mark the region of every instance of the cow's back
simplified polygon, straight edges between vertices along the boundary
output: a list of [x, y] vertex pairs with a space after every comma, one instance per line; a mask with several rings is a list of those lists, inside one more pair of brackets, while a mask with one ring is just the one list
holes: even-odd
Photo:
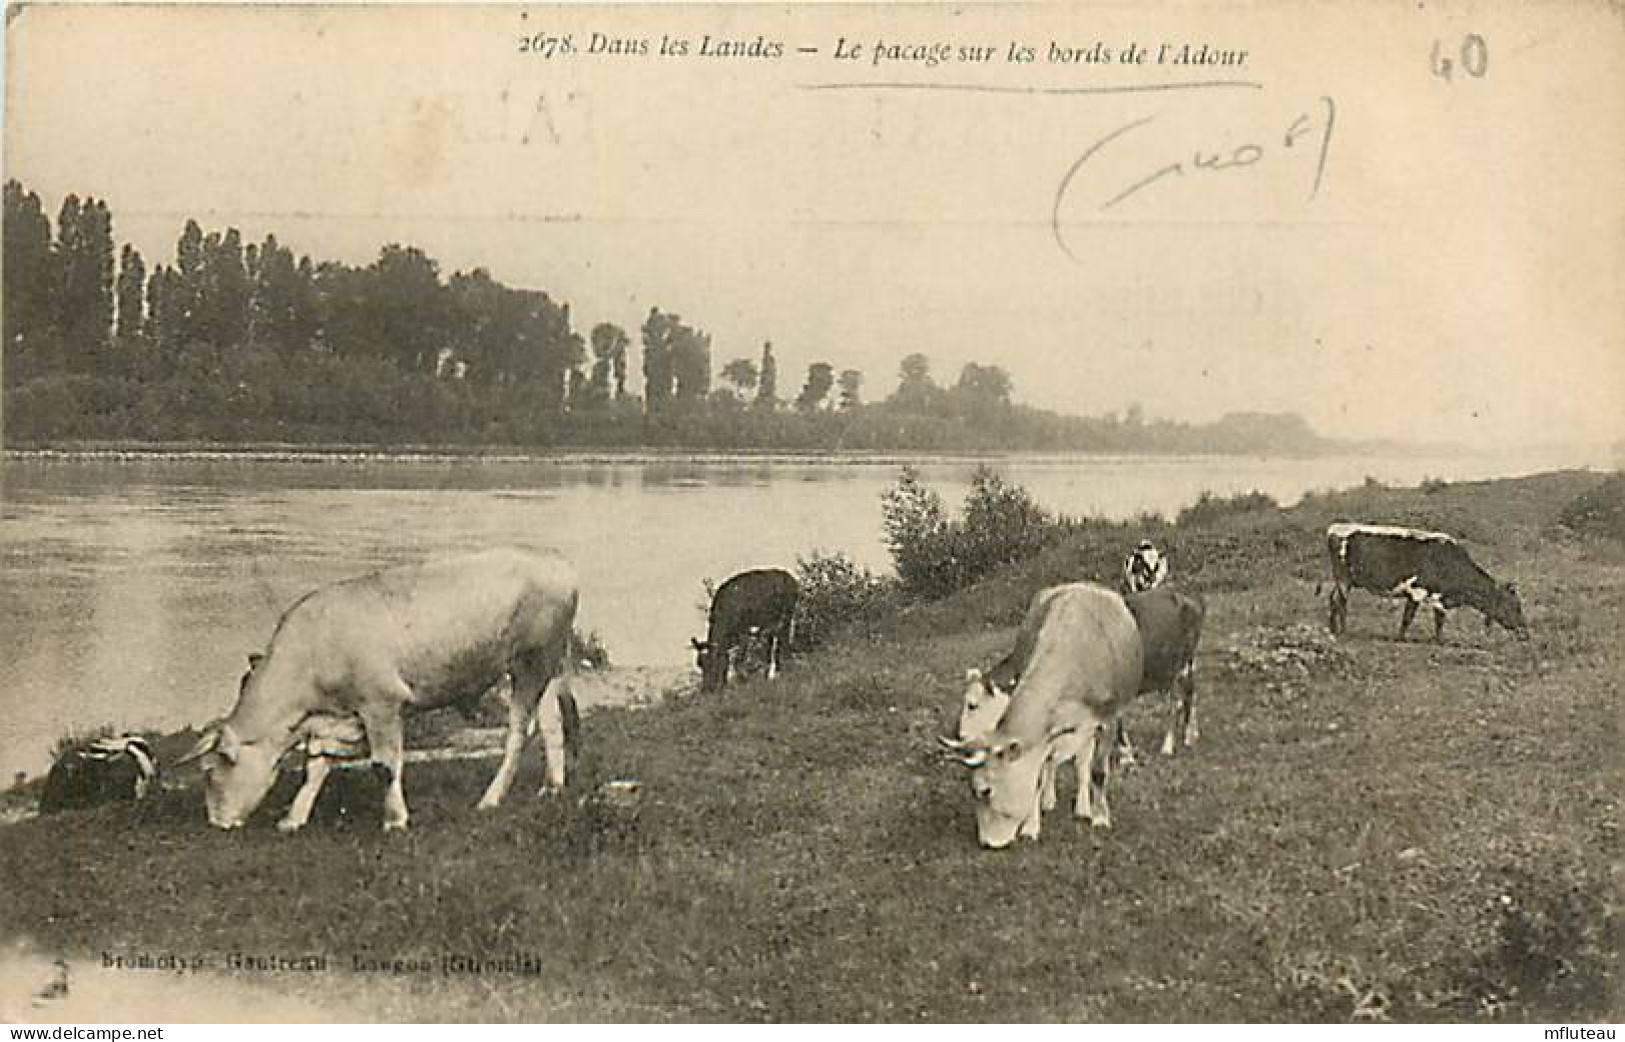
[[460, 699], [495, 682], [522, 656], [562, 653], [578, 603], [575, 570], [558, 554], [505, 549], [390, 568], [330, 585], [302, 600], [285, 616], [273, 638], [264, 668], [274, 667], [279, 659], [308, 660], [316, 688], [333, 691], [380, 676], [400, 676], [423, 704], [437, 705]]
[[1125, 596], [1124, 600], [1137, 625], [1141, 638], [1144, 658], [1142, 690], [1160, 690], [1169, 686], [1177, 675], [1194, 660], [1205, 617], [1205, 603], [1198, 597], [1163, 585], [1149, 591]]
[[[713, 631], [712, 641], [732, 635], [742, 628], [775, 624], [793, 611], [799, 596], [799, 585], [793, 576], [781, 569], [758, 569], [739, 573], [729, 578], [717, 589], [710, 611], [710, 627]], [[727, 633], [715, 633], [720, 629]]]
[[1010, 706], [999, 729], [1013, 735], [1043, 734], [1059, 721], [1068, 721], [1083, 713], [1101, 720], [1114, 715], [1139, 692], [1144, 663], [1142, 645], [1135, 619], [1118, 593], [1093, 584], [1077, 583], [1042, 591], [1031, 608], [1017, 642], [1031, 648]]

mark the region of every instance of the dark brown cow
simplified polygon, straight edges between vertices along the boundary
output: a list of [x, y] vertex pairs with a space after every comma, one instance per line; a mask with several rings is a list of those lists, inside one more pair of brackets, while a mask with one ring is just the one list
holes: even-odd
[[1528, 629], [1515, 587], [1510, 583], [1499, 583], [1477, 565], [1450, 534], [1392, 526], [1338, 523], [1327, 527], [1327, 555], [1333, 581], [1329, 604], [1329, 627], [1334, 634], [1346, 631], [1348, 594], [1355, 587], [1388, 597], [1406, 599], [1398, 635], [1403, 640], [1419, 607], [1426, 602], [1434, 612], [1435, 640], [1441, 639], [1446, 610], [1466, 604], [1484, 615], [1486, 631], [1494, 621], [1526, 640]]
[[781, 569], [763, 569], [742, 572], [731, 577], [716, 590], [709, 611], [707, 640], [691, 640], [702, 675], [702, 691], [715, 691], [727, 684], [733, 651], [743, 648], [754, 632], [767, 643], [768, 678], [776, 677], [783, 654], [793, 638], [793, 618], [799, 598], [799, 584], [791, 574]]

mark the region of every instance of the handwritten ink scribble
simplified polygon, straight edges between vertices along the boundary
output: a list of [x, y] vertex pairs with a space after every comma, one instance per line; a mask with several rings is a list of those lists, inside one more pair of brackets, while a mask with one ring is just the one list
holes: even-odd
[[[1229, 171], [1253, 167], [1272, 155], [1281, 155], [1298, 147], [1302, 138], [1318, 134], [1319, 146], [1313, 178], [1305, 202], [1311, 202], [1317, 197], [1324, 177], [1336, 120], [1336, 103], [1330, 96], [1319, 98], [1321, 112], [1300, 114], [1287, 126], [1278, 143], [1247, 142], [1225, 152], [1207, 152], [1195, 146], [1188, 153], [1153, 166], [1148, 163], [1146, 172], [1112, 191], [1098, 206], [1096, 212], [1104, 212], [1166, 180], [1190, 176], [1203, 178]], [[1157, 117], [1147, 116], [1122, 125], [1089, 145], [1070, 166], [1061, 179], [1054, 196], [1051, 218], [1052, 231], [1060, 249], [1075, 262], [1081, 261], [1066, 240], [1061, 214], [1069, 195], [1094, 158], [1109, 147], [1121, 148], [1120, 142], [1137, 130], [1153, 122]]]

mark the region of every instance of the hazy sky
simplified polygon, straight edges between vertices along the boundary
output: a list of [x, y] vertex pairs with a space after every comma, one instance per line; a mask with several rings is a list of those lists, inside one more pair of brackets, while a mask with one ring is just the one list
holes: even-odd
[[[782, 393], [793, 393], [813, 359], [864, 369], [871, 397], [890, 391], [901, 355], [922, 350], [945, 382], [968, 360], [1004, 364], [1024, 401], [1077, 414], [1121, 410], [1137, 400], [1150, 415], [1205, 420], [1233, 410], [1298, 410], [1326, 434], [1446, 439], [1478, 444], [1616, 438], [1625, 433], [1625, 358], [1620, 287], [1625, 284], [1625, 24], [1604, 5], [1373, 5], [1260, 5], [950, 8], [294, 8], [28, 7], [7, 33], [6, 173], [41, 193], [52, 216], [67, 191], [108, 199], [118, 239], [135, 242], [150, 263], [169, 259], [186, 216], [258, 240], [271, 231], [298, 252], [364, 265], [389, 241], [420, 245], [449, 273], [482, 265], [508, 284], [545, 289], [571, 304], [578, 330], [609, 319], [633, 332], [655, 304], [713, 332], [714, 367], [775, 341]], [[784, 43], [779, 59], [519, 53], [521, 34], [569, 32], [579, 52], [595, 33], [659, 46], [661, 35]], [[989, 63], [871, 62], [875, 42], [993, 46]], [[1050, 41], [1070, 47], [1144, 45], [1149, 64], [1054, 64]], [[1162, 43], [1248, 51], [1243, 66], [1155, 65]], [[1214, 79], [1243, 84], [1127, 93], [1058, 93], [1078, 87], [1166, 86]], [[1483, 76], [1459, 68], [1461, 38], [1471, 31], [1485, 40]], [[1448, 82], [1430, 72], [1434, 40], [1459, 62]], [[1012, 41], [1035, 46], [1031, 65], [1004, 60]], [[833, 57], [840, 37], [864, 47], [857, 61]]]

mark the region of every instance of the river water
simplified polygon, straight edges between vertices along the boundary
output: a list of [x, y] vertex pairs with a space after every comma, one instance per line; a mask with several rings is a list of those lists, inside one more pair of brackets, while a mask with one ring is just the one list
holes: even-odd
[[[558, 548], [582, 576], [581, 626], [601, 634], [617, 665], [668, 666], [686, 661], [688, 637], [703, 634], [703, 582], [753, 566], [793, 566], [797, 555], [813, 549], [842, 550], [867, 566], [885, 568], [879, 496], [896, 478], [899, 460], [599, 458], [507, 459], [256, 457], [9, 457], [0, 462], [0, 787], [17, 771], [41, 772], [59, 735], [100, 726], [173, 728], [214, 718], [230, 706], [247, 653], [262, 648], [280, 611], [310, 588], [383, 565], [498, 544]], [[1259, 488], [1287, 504], [1306, 491], [1358, 485], [1366, 476], [1411, 485], [1428, 475], [1459, 479], [1528, 473], [1588, 461], [1527, 455], [1455, 458], [1012, 457], [991, 462], [1006, 478], [1029, 488], [1044, 505], [1066, 513], [1126, 518], [1151, 509], [1171, 515], [1205, 489], [1223, 494]], [[956, 508], [977, 462], [939, 459], [918, 464], [927, 482]]]

